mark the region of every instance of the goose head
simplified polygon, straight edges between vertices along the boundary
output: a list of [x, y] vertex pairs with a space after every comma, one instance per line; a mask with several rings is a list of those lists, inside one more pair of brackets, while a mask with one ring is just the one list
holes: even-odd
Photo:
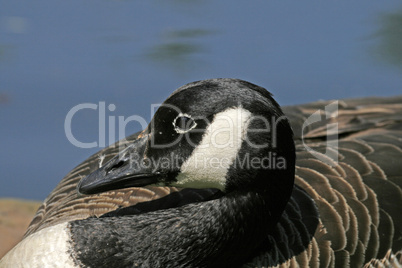
[[82, 194], [93, 194], [111, 190], [155, 184], [185, 188], [217, 188], [225, 194], [236, 192], [256, 192], [264, 194], [274, 204], [271, 211], [273, 217], [279, 218], [291, 194], [294, 180], [295, 164], [295, 149], [292, 130], [280, 107], [269, 92], [263, 88], [242, 80], [232, 79], [211, 79], [188, 84], [178, 89], [159, 107], [147, 128], [140, 134], [139, 138], [100, 168], [81, 180], [77, 190]]

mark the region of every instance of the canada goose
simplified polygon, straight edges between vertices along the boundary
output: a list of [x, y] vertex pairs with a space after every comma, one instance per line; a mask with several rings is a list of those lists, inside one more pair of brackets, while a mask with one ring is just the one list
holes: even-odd
[[[244, 81], [235, 79], [212, 79], [188, 84], [175, 91], [156, 113], [148, 128], [127, 138], [126, 149], [119, 151], [119, 146], [111, 146], [94, 155], [71, 171], [60, 183], [44, 202], [28, 229], [24, 239], [0, 261], [0, 267], [117, 267], [147, 266], [152, 267], [265, 267], [270, 266], [293, 267], [360, 267], [365, 264], [375, 266], [400, 264], [402, 251], [401, 218], [400, 214], [402, 202], [401, 184], [402, 170], [399, 163], [402, 158], [402, 98], [348, 100], [339, 102], [339, 110], [323, 114], [324, 121], [311, 120], [315, 124], [305, 125], [306, 119], [316, 111], [331, 104], [327, 102], [284, 108], [285, 112], [295, 132], [294, 138], [291, 129], [279, 106], [265, 89]], [[338, 122], [339, 140], [337, 145], [327, 143], [327, 125]], [[272, 168], [273, 160], [266, 160], [272, 165], [240, 166], [246, 160], [259, 159], [274, 155], [278, 165]], [[225, 159], [225, 165], [197, 165], [197, 153], [205, 159]], [[167, 166], [155, 161], [167, 158]], [[145, 186], [150, 184], [167, 185], [167, 187]], [[231, 146], [218, 147], [230, 140]], [[179, 191], [174, 187], [192, 187]], [[219, 141], [213, 146], [209, 146], [212, 141]], [[295, 151], [297, 160], [295, 169]]]

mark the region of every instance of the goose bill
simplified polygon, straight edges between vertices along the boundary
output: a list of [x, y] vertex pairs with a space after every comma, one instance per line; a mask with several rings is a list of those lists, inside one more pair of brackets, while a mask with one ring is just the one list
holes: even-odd
[[81, 180], [76, 188], [80, 194], [94, 194], [112, 190], [121, 189], [131, 187], [139, 187], [166, 181], [167, 175], [152, 168], [151, 165], [147, 165], [146, 160], [144, 156], [144, 152], [148, 142], [148, 137], [142, 137], [114, 157], [104, 165]]

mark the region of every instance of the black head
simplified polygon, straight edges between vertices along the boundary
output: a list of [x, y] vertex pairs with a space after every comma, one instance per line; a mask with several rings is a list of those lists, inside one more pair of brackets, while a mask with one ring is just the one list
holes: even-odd
[[291, 193], [294, 179], [295, 151], [291, 127], [279, 106], [268, 91], [256, 85], [237, 79], [211, 79], [188, 84], [178, 89], [159, 107], [147, 129], [140, 135], [141, 137], [99, 169], [82, 180], [78, 188], [81, 193], [89, 194], [116, 189], [154, 184], [193, 188], [217, 188], [226, 193], [237, 191], [259, 191], [279, 194], [286, 202]]

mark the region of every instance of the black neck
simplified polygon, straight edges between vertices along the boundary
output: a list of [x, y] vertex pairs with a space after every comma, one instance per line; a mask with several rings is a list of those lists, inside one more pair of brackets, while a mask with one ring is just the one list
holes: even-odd
[[70, 223], [74, 250], [75, 258], [85, 265], [93, 267], [112, 267], [118, 265], [130, 267], [138, 264], [153, 267], [223, 267], [228, 266], [233, 267], [245, 262], [265, 238], [267, 232], [277, 223], [272, 220], [267, 203], [268, 198], [264, 194], [252, 192], [233, 192], [219, 199], [198, 203], [186, 205], [182, 207], [163, 210], [132, 216], [93, 218], [77, 221]]

